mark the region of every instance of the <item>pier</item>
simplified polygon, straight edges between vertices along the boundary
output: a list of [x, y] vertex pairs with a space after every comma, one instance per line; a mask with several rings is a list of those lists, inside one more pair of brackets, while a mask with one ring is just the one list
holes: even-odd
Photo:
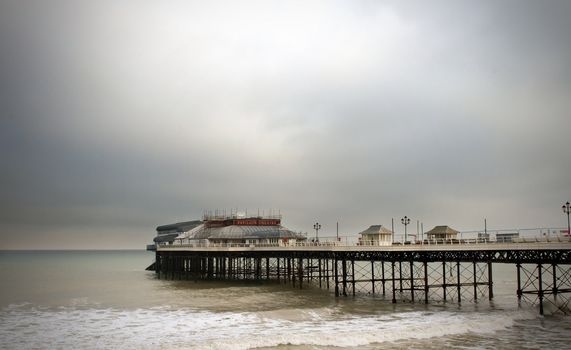
[[201, 280], [237, 280], [272, 281], [291, 285], [296, 288], [303, 288], [308, 285], [331, 290], [337, 298], [363, 294], [387, 297], [394, 303], [444, 301], [461, 303], [487, 299], [492, 300], [494, 296], [493, 264], [515, 264], [517, 287], [514, 293], [521, 302], [522, 298], [539, 305], [539, 314], [543, 314], [548, 303], [551, 309], [568, 314], [570, 309], [571, 291], [571, 240], [558, 238], [552, 242], [548, 239], [505, 243], [482, 240], [458, 240], [397, 244], [385, 246], [356, 244], [345, 244], [340, 241], [300, 242], [293, 244], [232, 244], [228, 243], [206, 244], [156, 244], [156, 262], [150, 267], [162, 279]]

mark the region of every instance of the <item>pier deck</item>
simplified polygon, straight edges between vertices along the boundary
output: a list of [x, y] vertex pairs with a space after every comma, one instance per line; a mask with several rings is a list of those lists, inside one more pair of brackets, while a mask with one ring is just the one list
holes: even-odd
[[386, 246], [358, 245], [309, 244], [287, 246], [271, 245], [193, 245], [163, 245], [157, 247], [157, 251], [224, 251], [228, 252], [237, 251], [305, 251], [309, 252], [313, 251], [334, 252], [377, 251], [397, 252], [426, 251], [488, 251], [503, 250], [508, 251], [512, 250], [516, 251], [548, 251], [552, 250], [571, 251], [571, 242], [532, 242], [528, 243], [500, 243], [446, 244], [411, 244], [407, 245], [401, 244]]

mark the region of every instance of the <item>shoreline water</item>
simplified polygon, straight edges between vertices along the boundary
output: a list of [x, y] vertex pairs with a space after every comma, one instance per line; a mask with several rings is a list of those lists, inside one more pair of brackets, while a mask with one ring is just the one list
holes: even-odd
[[298, 290], [286, 285], [268, 283], [202, 282], [157, 280], [153, 272], [142, 271], [154, 258], [154, 254], [143, 251], [63, 251], [55, 255], [53, 251], [34, 254], [2, 251], [0, 255], [0, 277], [3, 281], [0, 296], [0, 349], [32, 348], [89, 348], [240, 349], [316, 349], [479, 348], [538, 348], [548, 345], [553, 349], [565, 349], [571, 341], [571, 318], [566, 316], [539, 316], [535, 307], [524, 306], [518, 309], [514, 285], [510, 271], [496, 270], [495, 299], [491, 302], [484, 300], [474, 303], [393, 304], [381, 298], [367, 296], [336, 298], [329, 292], [315, 288]]

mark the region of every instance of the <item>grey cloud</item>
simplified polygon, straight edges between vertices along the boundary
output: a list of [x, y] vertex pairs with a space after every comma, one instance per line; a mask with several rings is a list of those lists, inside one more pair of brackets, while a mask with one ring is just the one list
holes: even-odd
[[325, 233], [334, 233], [335, 222], [340, 220], [343, 233], [354, 233], [375, 222], [389, 226], [391, 218], [407, 215], [428, 225], [449, 224], [463, 231], [480, 227], [484, 216], [496, 227], [564, 225], [558, 204], [569, 199], [567, 147], [571, 98], [569, 3], [561, 0], [544, 3], [515, 1], [487, 2], [439, 1], [428, 6], [422, 2], [242, 2], [166, 2], [162, 3], [62, 1], [22, 2], [2, 0], [0, 15], [0, 126], [1, 166], [0, 247], [86, 247], [142, 247], [159, 224], [199, 217], [203, 208], [282, 208], [288, 227], [309, 232], [315, 219], [324, 223]]

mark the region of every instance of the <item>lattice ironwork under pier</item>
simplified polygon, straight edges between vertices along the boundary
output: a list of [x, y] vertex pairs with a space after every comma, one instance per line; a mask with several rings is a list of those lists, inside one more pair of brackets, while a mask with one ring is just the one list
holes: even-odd
[[539, 304], [540, 313], [544, 314], [544, 304], [548, 303], [560, 312], [569, 313], [571, 290], [571, 256], [568, 250], [511, 251], [507, 250], [459, 251], [295, 251], [288, 250], [264, 251], [251, 250], [239, 251], [213, 251], [209, 250], [187, 251], [165, 249], [156, 252], [155, 270], [159, 278], [198, 280], [264, 280], [290, 284], [299, 289], [308, 284], [330, 290], [338, 297], [362, 294], [385, 296], [393, 302], [423, 302], [438, 301], [471, 302], [484, 298], [493, 299], [492, 263], [507, 263], [516, 265], [518, 286], [516, 294], [520, 300]]

